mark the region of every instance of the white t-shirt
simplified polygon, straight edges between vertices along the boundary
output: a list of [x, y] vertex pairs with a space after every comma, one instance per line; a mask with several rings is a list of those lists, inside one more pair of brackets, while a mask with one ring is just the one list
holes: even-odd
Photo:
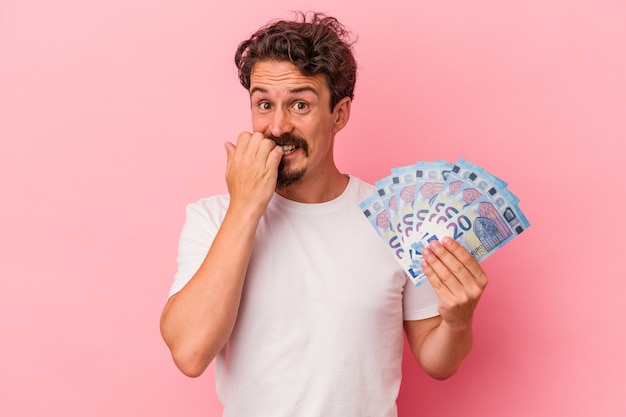
[[[376, 191], [371, 186], [352, 176], [346, 189], [336, 200], [318, 204], [297, 203], [275, 194], [259, 224], [246, 278], [237, 322], [228, 342], [216, 358], [216, 379], [218, 394], [224, 406], [224, 417], [396, 417], [396, 398], [400, 387], [403, 342], [403, 320], [423, 319], [437, 315], [438, 298], [428, 283], [415, 288], [360, 210], [358, 203]], [[178, 260], [179, 268], [169, 295], [179, 292], [201, 265], [229, 205], [228, 196], [216, 196], [188, 205], [186, 222], [181, 235]]]

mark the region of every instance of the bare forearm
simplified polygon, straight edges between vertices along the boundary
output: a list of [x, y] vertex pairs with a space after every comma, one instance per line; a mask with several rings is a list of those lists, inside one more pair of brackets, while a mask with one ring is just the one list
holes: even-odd
[[[452, 238], [444, 237], [441, 242], [433, 239], [427, 248], [421, 250], [425, 260], [421, 265], [429, 281], [439, 298], [439, 322], [432, 320], [425, 321], [426, 325], [436, 324], [426, 332], [419, 330], [420, 325], [414, 326], [407, 325], [412, 335], [412, 348], [416, 358], [424, 369], [432, 376], [439, 379], [444, 379], [454, 374], [471, 350], [473, 342], [472, 322], [476, 306], [488, 282], [487, 276], [478, 263], [468, 251]], [[417, 332], [413, 327], [418, 327]]]
[[247, 221], [238, 213], [228, 212], [210, 250], [196, 274], [180, 292], [170, 298], [164, 310], [161, 321], [161, 332], [172, 353], [175, 363], [185, 375], [194, 376], [200, 375], [227, 341], [236, 321], [244, 281], [258, 219]]
[[418, 352], [413, 352], [420, 365], [431, 377], [438, 379], [445, 379], [453, 375], [458, 369], [471, 350], [473, 342], [473, 335], [471, 323], [464, 327], [460, 328], [456, 328], [449, 326], [446, 322], [442, 321], [439, 326], [435, 327], [425, 338]]

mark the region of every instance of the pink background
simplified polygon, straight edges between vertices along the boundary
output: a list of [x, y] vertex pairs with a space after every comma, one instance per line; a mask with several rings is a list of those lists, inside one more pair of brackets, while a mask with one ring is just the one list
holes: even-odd
[[289, 16], [288, 10], [315, 8], [337, 16], [360, 37], [355, 49], [361, 68], [350, 125], [338, 136], [337, 161], [344, 171], [371, 181], [387, 175], [389, 168], [422, 160], [467, 158], [506, 179], [533, 226], [483, 264], [492, 279], [477, 312], [475, 349], [455, 378], [442, 383], [428, 379], [408, 360], [399, 403], [402, 416], [626, 416], [623, 378], [626, 372], [623, 192], [626, 127], [626, 2], [619, 0], [403, 1], [369, 2], [354, 0], [245, 2], [124, 0], [90, 1], [3, 0], [0, 4], [0, 185], [2, 196], [0, 227], [2, 290], [0, 302], [0, 416], [218, 416], [221, 408], [214, 393], [213, 368], [197, 380], [186, 378], [175, 369], [158, 331], [159, 316], [174, 272], [177, 242], [187, 203], [224, 190], [225, 153], [222, 144], [250, 126], [246, 93], [238, 84], [232, 58], [237, 43], [271, 18]]

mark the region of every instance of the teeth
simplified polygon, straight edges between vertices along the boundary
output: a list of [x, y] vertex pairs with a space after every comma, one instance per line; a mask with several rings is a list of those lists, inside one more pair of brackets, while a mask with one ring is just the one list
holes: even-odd
[[291, 145], [287, 145], [282, 147], [283, 149], [284, 154], [287, 154], [293, 152], [295, 150], [295, 146]]

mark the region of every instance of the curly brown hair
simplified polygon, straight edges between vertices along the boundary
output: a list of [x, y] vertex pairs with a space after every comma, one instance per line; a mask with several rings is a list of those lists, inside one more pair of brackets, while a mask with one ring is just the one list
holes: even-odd
[[291, 62], [304, 76], [325, 75], [331, 94], [330, 110], [333, 110], [338, 101], [347, 96], [353, 100], [357, 66], [353, 53], [350, 32], [335, 18], [319, 13], [309, 13], [297, 12], [294, 21], [279, 20], [271, 22], [254, 33], [251, 37], [240, 44], [235, 55], [235, 63], [237, 67], [241, 84], [249, 91], [250, 85], [250, 76], [254, 65], [258, 62], [272, 60]]

